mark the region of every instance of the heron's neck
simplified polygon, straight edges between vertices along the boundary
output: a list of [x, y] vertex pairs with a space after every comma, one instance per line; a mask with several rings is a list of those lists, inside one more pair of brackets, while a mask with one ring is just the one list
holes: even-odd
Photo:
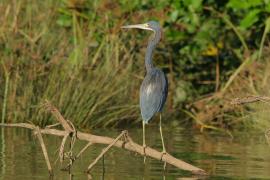
[[148, 43], [148, 44], [145, 57], [145, 64], [147, 72], [147, 73], [151, 71], [154, 67], [153, 65], [152, 58], [153, 51], [160, 40], [161, 36], [161, 31], [155, 31], [153, 36], [150, 39]]

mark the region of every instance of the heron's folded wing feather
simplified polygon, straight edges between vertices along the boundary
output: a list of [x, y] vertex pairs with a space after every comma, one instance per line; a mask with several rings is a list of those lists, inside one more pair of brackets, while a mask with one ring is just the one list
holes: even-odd
[[155, 113], [161, 111], [162, 108], [166, 100], [167, 94], [167, 82], [166, 78], [164, 74], [161, 70], [157, 69], [155, 71], [148, 75], [146, 77], [143, 82], [141, 86], [140, 93], [140, 102], [141, 112], [143, 120], [147, 122], [152, 118]]

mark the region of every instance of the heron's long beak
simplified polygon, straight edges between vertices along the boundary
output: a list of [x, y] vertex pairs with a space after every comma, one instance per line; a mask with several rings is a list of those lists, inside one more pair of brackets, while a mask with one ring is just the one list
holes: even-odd
[[128, 25], [120, 27], [122, 28], [135, 28], [139, 29], [152, 30], [148, 25], [149, 24], [137, 24], [135, 25]]

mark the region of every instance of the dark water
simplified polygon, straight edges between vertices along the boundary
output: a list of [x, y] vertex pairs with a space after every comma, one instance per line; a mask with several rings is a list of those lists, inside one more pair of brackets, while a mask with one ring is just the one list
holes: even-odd
[[[263, 134], [239, 134], [233, 139], [225, 135], [215, 135], [195, 133], [189, 130], [178, 128], [169, 128], [164, 130], [165, 142], [167, 147], [167, 151], [178, 158], [182, 159], [207, 171], [211, 175], [208, 177], [196, 177], [187, 172], [179, 170], [172, 166], [168, 165], [165, 173], [163, 170], [163, 164], [159, 161], [147, 158], [145, 166], [143, 163], [143, 158], [139, 156], [121, 149], [115, 148], [111, 149], [105, 156], [105, 164], [104, 168], [101, 160], [93, 169], [92, 174], [93, 179], [114, 179], [118, 180], [141, 179], [164, 179], [168, 180], [173, 179], [270, 179], [270, 147], [265, 141]], [[1, 179], [13, 180], [22, 179], [36, 180], [41, 179], [49, 179], [46, 165], [37, 139], [32, 135], [31, 131], [22, 129], [6, 129], [1, 131], [2, 135], [0, 149], [0, 161]], [[84, 172], [88, 166], [100, 152], [103, 146], [95, 145], [89, 148], [74, 164], [72, 171], [73, 175], [73, 179], [87, 179], [87, 175]], [[60, 165], [58, 160], [55, 164], [58, 154], [58, 150], [61, 140], [59, 137], [45, 136], [45, 142], [48, 148], [50, 159], [53, 165], [55, 175], [53, 179], [69, 179], [67, 172], [60, 171]], [[158, 149], [162, 148], [158, 129], [157, 125], [147, 126], [146, 132], [147, 136], [146, 142], [150, 146]], [[92, 133], [116, 137], [120, 132], [120, 130], [110, 130], [99, 129]], [[129, 134], [136, 142], [141, 140], [141, 129], [130, 129]], [[75, 152], [79, 151], [86, 142], [75, 142]]]

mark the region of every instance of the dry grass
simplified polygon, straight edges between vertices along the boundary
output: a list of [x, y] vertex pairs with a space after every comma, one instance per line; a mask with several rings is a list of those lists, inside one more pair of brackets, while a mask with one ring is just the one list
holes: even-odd
[[[83, 127], [96, 126], [114, 126], [122, 122], [133, 121], [139, 118], [137, 91], [140, 80], [131, 75], [134, 73], [142, 75], [143, 71], [134, 69], [134, 55], [132, 51], [126, 48], [126, 44], [123, 43], [121, 37], [125, 37], [125, 35], [111, 29], [108, 24], [103, 24], [102, 30], [94, 24], [94, 17], [85, 17], [76, 10], [62, 8], [61, 3], [52, 0], [44, 1], [33, 1], [30, 6], [26, 0], [18, 1], [11, 1], [5, 0], [0, 5], [0, 13], [4, 15], [0, 17], [0, 83], [2, 87], [0, 89], [0, 113], [3, 122], [20, 122], [29, 121], [43, 125], [47, 124], [52, 120], [40, 111], [40, 107], [45, 100], [49, 100], [59, 107], [65, 116], [74, 120], [76, 125]], [[70, 23], [67, 27], [63, 24], [66, 20]], [[68, 14], [66, 18], [61, 17]], [[97, 32], [102, 34], [97, 36]]]
[[196, 110], [192, 116], [196, 123], [202, 128], [206, 128], [218, 130], [255, 130], [264, 131], [270, 127], [270, 118], [269, 120], [270, 105], [268, 101], [258, 101], [251, 103], [244, 103], [240, 105], [236, 103], [232, 103], [236, 98], [239, 99], [244, 98], [251, 96], [266, 97], [270, 97], [270, 72], [269, 49], [265, 48], [264, 54], [263, 55], [264, 59], [260, 61], [256, 60], [246, 65], [244, 69], [236, 76], [228, 88], [224, 92], [220, 91], [210, 96], [201, 99], [195, 102], [194, 106]]
[[[249, 66], [250, 67], [241, 74], [234, 83], [233, 87], [230, 90], [230, 94], [227, 96], [232, 98], [237, 97], [243, 97], [252, 95], [259, 96], [265, 96], [270, 97], [270, 62], [268, 57], [270, 57], [267, 53], [269, 50], [265, 49], [264, 55], [265, 59], [260, 61], [255, 62]], [[270, 127], [270, 118], [269, 120], [270, 105], [267, 101], [263, 102], [261, 101], [253, 103], [244, 105], [238, 113], [237, 112], [238, 116], [234, 117], [231, 121], [231, 126], [235, 126], [240, 125], [247, 129], [254, 128], [258, 130], [265, 130]]]

